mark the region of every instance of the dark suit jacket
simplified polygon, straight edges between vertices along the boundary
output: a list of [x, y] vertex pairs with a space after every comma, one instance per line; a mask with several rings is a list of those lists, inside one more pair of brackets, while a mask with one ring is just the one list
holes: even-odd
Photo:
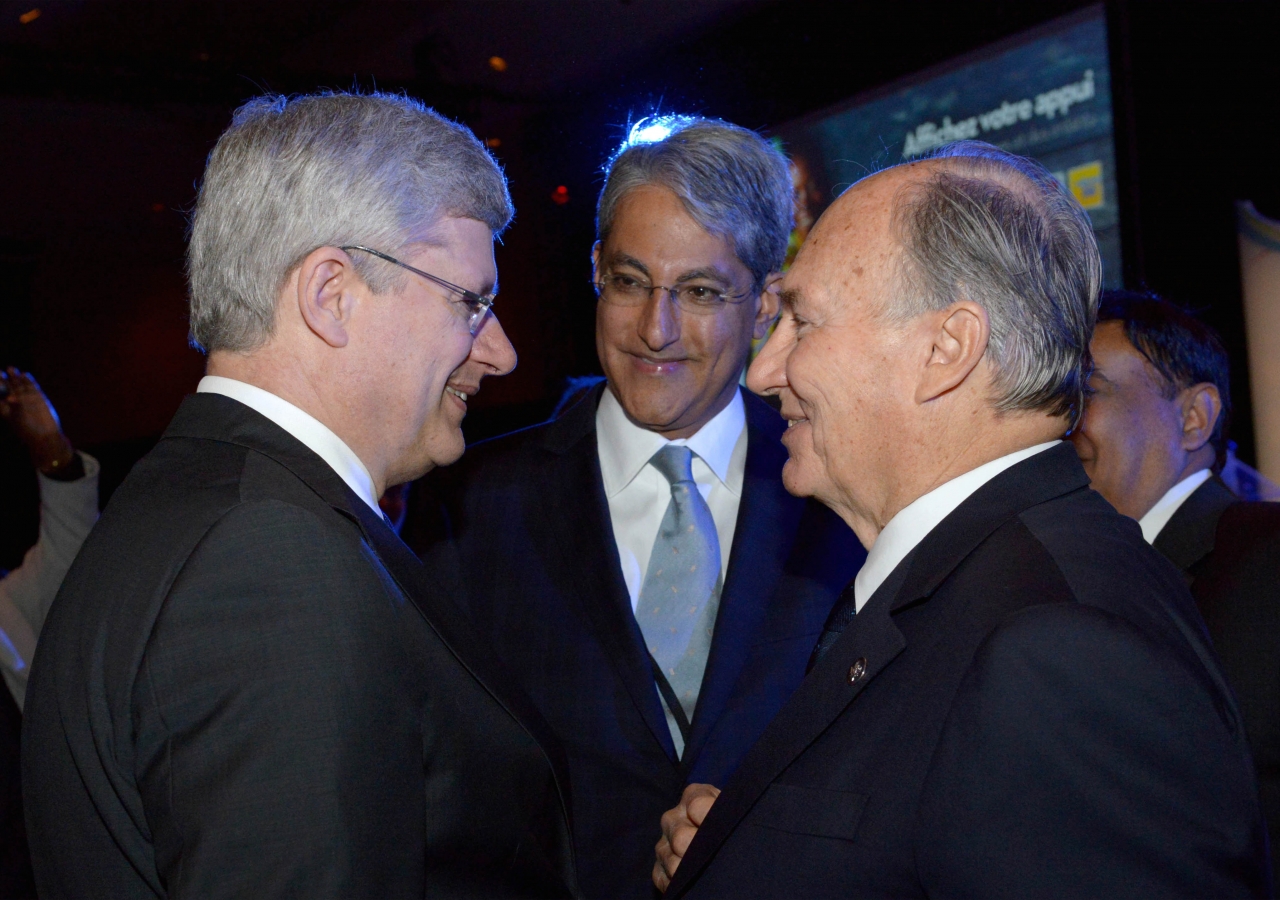
[[1158, 535], [1153, 545], [1184, 572], [1237, 698], [1251, 744], [1272, 845], [1273, 867], [1280, 868], [1280, 717], [1280, 503], [1241, 502], [1216, 476], [1205, 482], [1185, 500]]
[[574, 789], [574, 830], [581, 886], [588, 896], [649, 898], [655, 893], [650, 878], [662, 813], [677, 803], [686, 781], [723, 782], [802, 678], [807, 659], [838, 592], [856, 573], [866, 555], [848, 528], [824, 507], [789, 496], [779, 477], [787, 453], [778, 440], [784, 425], [777, 413], [753, 395], [744, 392], [748, 434], [745, 477], [734, 540], [707, 667], [683, 764], [677, 761], [643, 639], [634, 618], [622, 575], [598, 463], [594, 418], [603, 385], [557, 420], [471, 448], [459, 465], [432, 473], [424, 487], [442, 501], [452, 540], [438, 542], [428, 553], [456, 553], [469, 583], [465, 594], [479, 631], [512, 669], [566, 747]]
[[1246, 896], [1269, 891], [1262, 822], [1243, 727], [1190, 597], [1174, 567], [1144, 543], [1140, 530], [1093, 492], [1070, 444], [1065, 443], [1011, 467], [978, 490], [935, 528], [868, 601], [771, 724], [720, 795], [678, 869], [667, 897], [1186, 897]]
[[574, 879], [556, 745], [420, 562], [319, 457], [261, 415], [229, 398], [201, 393], [186, 400], [162, 440], [120, 487], [65, 580], [42, 635], [30, 682], [24, 727], [24, 786], [33, 855], [41, 897], [447, 897], [567, 895]]

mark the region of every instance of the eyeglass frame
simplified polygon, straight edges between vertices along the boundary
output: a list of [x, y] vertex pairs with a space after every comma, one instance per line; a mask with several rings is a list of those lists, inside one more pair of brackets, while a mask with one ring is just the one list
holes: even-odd
[[482, 295], [407, 264], [387, 254], [362, 245], [351, 245], [338, 247], [345, 252], [355, 250], [362, 251], [414, 273], [438, 285], [461, 295], [467, 303], [469, 312], [468, 323], [469, 333], [474, 337], [479, 331], [486, 317], [491, 311], [497, 295], [496, 290], [487, 295]]
[[[684, 287], [698, 287], [702, 285], [678, 285], [670, 287], [658, 285], [649, 285], [644, 303], [651, 296], [654, 290], [664, 290], [673, 304], [679, 308], [697, 315], [707, 315], [716, 313], [726, 305], [735, 305], [750, 299], [756, 292], [750, 289], [744, 292], [736, 294], [722, 293], [719, 301], [721, 305], [701, 309], [686, 307], [680, 304], [677, 298], [679, 290]], [[596, 289], [597, 299], [603, 302], [611, 302], [604, 299], [604, 294], [608, 284], [604, 282], [591, 281], [590, 284]], [[623, 308], [636, 308], [642, 304]]]

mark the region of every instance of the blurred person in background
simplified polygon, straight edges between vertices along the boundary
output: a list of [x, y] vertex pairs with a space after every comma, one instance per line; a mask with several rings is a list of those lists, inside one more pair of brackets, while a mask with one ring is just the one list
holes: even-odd
[[654, 891], [649, 879], [660, 814], [678, 800], [686, 781], [724, 780], [802, 678], [808, 655], [830, 608], [866, 556], [847, 529], [823, 506], [787, 495], [781, 482], [783, 422], [774, 409], [738, 385], [753, 340], [766, 336], [778, 313], [777, 282], [792, 222], [792, 186], [785, 158], [756, 133], [718, 120], [671, 117], [641, 121], [610, 163], [598, 207], [598, 239], [592, 253], [597, 351], [606, 378], [551, 422], [472, 447], [460, 465], [431, 474], [421, 485], [440, 502], [439, 539], [424, 552], [461, 562], [468, 608], [485, 639], [511, 667], [566, 746], [573, 783], [575, 839], [583, 891], [590, 897], [648, 899]]
[[7, 689], [0, 698], [0, 849], [0, 897], [33, 896], [34, 890], [23, 820], [19, 758], [21, 718], [30, 666], [43, 622], [66, 573], [98, 516], [98, 461], [74, 449], [61, 428], [58, 415], [32, 375], [12, 368], [0, 372], [0, 415], [26, 449], [37, 472], [40, 501], [39, 538], [26, 553], [20, 566], [7, 573], [0, 571], [0, 664]]
[[1280, 503], [1241, 501], [1218, 476], [1226, 451], [1225, 430], [1230, 410], [1228, 355], [1217, 333], [1194, 316], [1156, 295], [1119, 291], [1104, 292], [1091, 347], [1094, 363], [1085, 415], [1072, 439], [1093, 487], [1121, 512], [1138, 521], [1145, 539], [1183, 571], [1238, 700], [1252, 749], [1271, 840], [1273, 868], [1280, 860], [1276, 842], [1280, 839]]

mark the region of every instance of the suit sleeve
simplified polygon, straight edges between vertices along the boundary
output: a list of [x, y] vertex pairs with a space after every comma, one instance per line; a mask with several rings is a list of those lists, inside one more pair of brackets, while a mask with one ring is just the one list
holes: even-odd
[[418, 613], [401, 598], [352, 525], [276, 501], [240, 505], [219, 521], [195, 550], [169, 592], [147, 647], [134, 691], [138, 777], [156, 854], [156, 864], [171, 897], [394, 897], [421, 893], [424, 837], [421, 702], [401, 678], [411, 666], [396, 617]]
[[1267, 891], [1259, 858], [1258, 805], [1252, 770], [1239, 735], [1230, 731], [1211, 692], [1168, 650], [1148, 640], [1130, 624], [1096, 608], [1073, 604], [1041, 606], [1019, 613], [992, 634], [980, 649], [955, 698], [925, 785], [916, 835], [918, 869], [929, 897], [1257, 896]]

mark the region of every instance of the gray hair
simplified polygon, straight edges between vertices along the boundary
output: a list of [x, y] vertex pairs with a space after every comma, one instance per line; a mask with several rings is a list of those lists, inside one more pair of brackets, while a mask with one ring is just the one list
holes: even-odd
[[793, 189], [786, 157], [758, 133], [720, 120], [681, 116], [650, 117], [637, 123], [606, 166], [606, 180], [597, 207], [597, 239], [603, 244], [612, 229], [620, 200], [630, 191], [645, 184], [668, 188], [679, 198], [690, 216], [706, 231], [731, 242], [737, 257], [751, 271], [757, 291], [763, 286], [766, 276], [778, 270], [784, 261], [794, 215]]
[[[319, 247], [363, 244], [394, 254], [445, 215], [482, 220], [498, 235], [511, 221], [513, 210], [502, 170], [468, 128], [444, 118], [408, 95], [330, 93], [301, 97], [263, 96], [241, 106], [211, 152], [193, 216], [188, 256], [191, 341], [200, 349], [245, 352], [258, 348], [274, 334], [277, 297], [289, 275], [305, 256]], [[376, 294], [394, 288], [403, 277], [400, 269], [359, 254], [353, 258], [358, 274]]]
[[945, 308], [963, 297], [980, 304], [988, 313], [991, 332], [987, 351], [995, 372], [995, 407], [1001, 410], [1041, 410], [1055, 416], [1071, 415], [1073, 428], [1083, 408], [1084, 392], [1091, 365], [1089, 344], [1096, 319], [1103, 268], [1089, 217], [1062, 185], [1040, 164], [979, 141], [961, 141], [940, 148], [931, 158], [942, 162], [928, 178], [906, 187], [903, 199], [895, 208], [895, 229], [904, 248], [901, 267], [903, 298], [892, 311], [903, 318]]

